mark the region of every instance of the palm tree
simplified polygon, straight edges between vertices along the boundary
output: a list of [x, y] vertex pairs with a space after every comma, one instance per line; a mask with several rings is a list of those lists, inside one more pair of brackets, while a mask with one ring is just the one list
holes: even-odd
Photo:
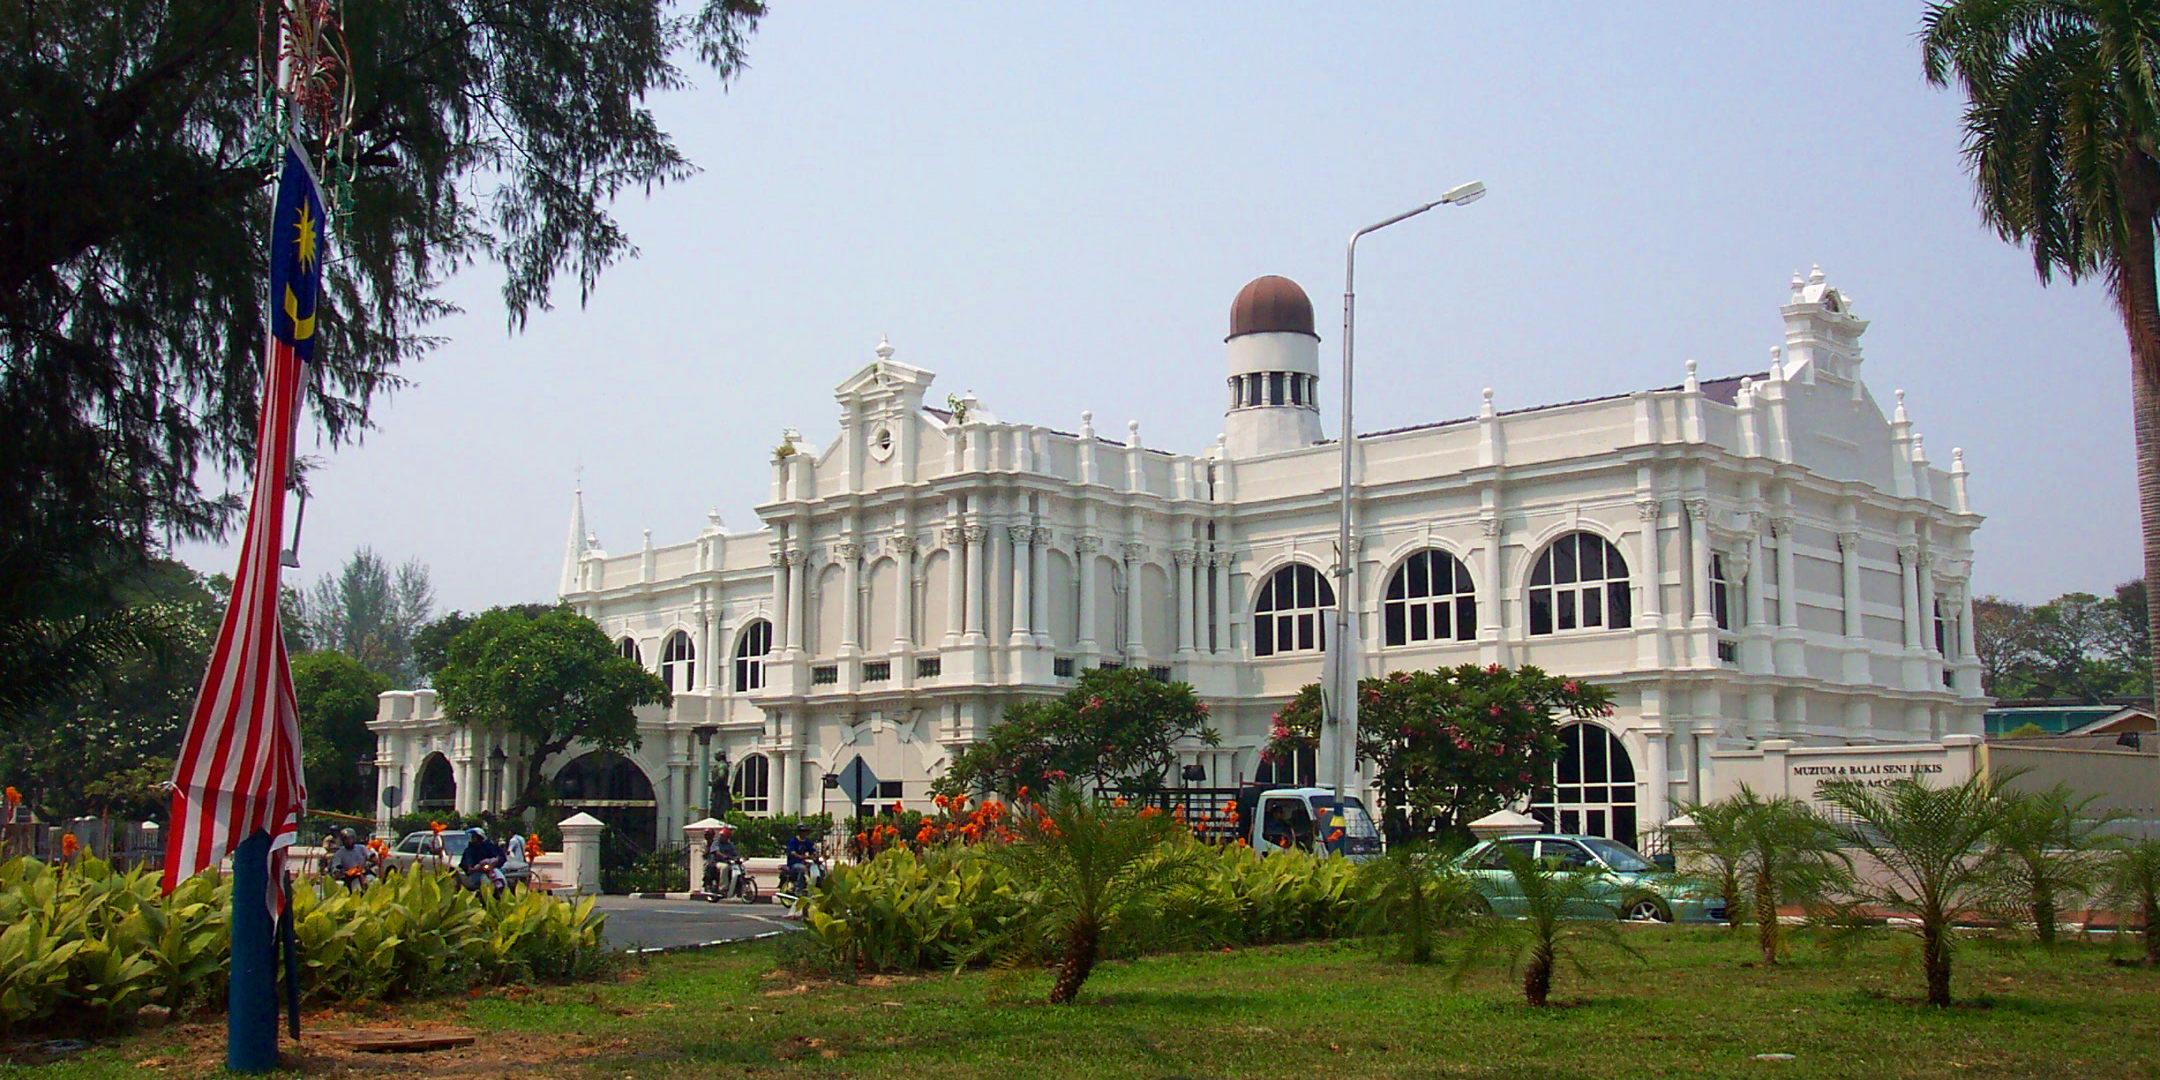
[[1788, 796], [1766, 799], [1745, 784], [1731, 798], [1743, 851], [1742, 871], [1751, 900], [1762, 964], [1776, 965], [1783, 949], [1780, 909], [1787, 904], [1817, 904], [1848, 881], [1849, 867], [1827, 822], [1810, 805]]
[[1452, 864], [1459, 851], [1418, 843], [1395, 844], [1384, 859], [1360, 867], [1359, 882], [1366, 890], [1358, 910], [1359, 930], [1392, 942], [1403, 962], [1427, 965], [1436, 959], [1435, 938], [1440, 930], [1461, 924], [1479, 898], [1465, 876]]
[[[1922, 38], [1925, 75], [1935, 85], [1959, 84], [1967, 96], [1964, 143], [1982, 214], [2004, 239], [2028, 246], [2043, 283], [2059, 271], [2074, 282], [2097, 275], [2106, 282], [2126, 331], [2132, 356], [2132, 403], [2146, 581], [2160, 581], [2160, 286], [2155, 277], [2155, 227], [2160, 218], [2160, 87], [2153, 57], [2160, 52], [2160, 5], [2148, 0], [1955, 0], [1931, 5], [1923, 18]], [[2148, 620], [2160, 626], [2160, 588], [2147, 593]]]
[[1506, 918], [1487, 913], [1476, 922], [1468, 939], [1468, 947], [1453, 977], [1458, 981], [1479, 963], [1505, 956], [1511, 973], [1521, 972], [1525, 1000], [1531, 1007], [1547, 1006], [1557, 968], [1564, 961], [1587, 975], [1586, 951], [1593, 947], [1611, 947], [1634, 957], [1637, 953], [1621, 936], [1617, 919], [1576, 918], [1592, 907], [1610, 907], [1610, 896], [1598, 886], [1602, 869], [1565, 869], [1550, 861], [1533, 860], [1511, 845], [1499, 845], [1520, 898], [1522, 918]]
[[1196, 882], [1204, 875], [1203, 849], [1171, 818], [1154, 809], [1096, 805], [1072, 785], [1061, 785], [1035, 806], [1017, 805], [1014, 843], [985, 847], [986, 854], [1012, 872], [1016, 889], [1028, 898], [1029, 910], [1011, 939], [985, 946], [1049, 943], [1061, 958], [1049, 999], [1052, 1004], [1071, 1003], [1107, 948], [1145, 932], [1167, 894]]
[[2123, 920], [2118, 926], [2126, 926], [2129, 919], [2136, 918], [2141, 923], [2146, 965], [2160, 967], [2160, 839], [2146, 839], [2123, 845], [2112, 852], [2103, 870], [2101, 903]]
[[2101, 830], [2118, 818], [2115, 814], [2088, 815], [2087, 810], [2095, 797], [2078, 798], [2063, 784], [2042, 791], [2005, 793], [2003, 819], [1992, 839], [1999, 854], [1996, 908], [2012, 918], [2032, 921], [2038, 942], [2045, 948], [2055, 945], [2059, 913], [2065, 904], [2088, 894], [2100, 879], [2101, 863], [2098, 845]]
[[1822, 783], [1817, 796], [1835, 811], [1829, 830], [1838, 842], [1875, 865], [1872, 872], [1859, 872], [1845, 890], [1852, 916], [1869, 915], [1868, 909], [1905, 915], [1920, 941], [1928, 1005], [1949, 1005], [1955, 917], [1985, 908], [1995, 876], [1996, 860], [1992, 839], [2005, 818], [2004, 804], [1987, 776], [1975, 776], [1955, 786], [1935, 787], [1916, 779], [1900, 779], [1872, 787], [1858, 781], [1839, 780]]
[[1745, 886], [1745, 864], [1749, 847], [1741, 828], [1742, 811], [1733, 798], [1726, 798], [1704, 803], [1688, 803], [1683, 808], [1684, 827], [1678, 820], [1669, 824], [1679, 872], [1683, 878], [1716, 894], [1725, 906], [1727, 930], [1736, 931], [1746, 918], [1747, 892]]

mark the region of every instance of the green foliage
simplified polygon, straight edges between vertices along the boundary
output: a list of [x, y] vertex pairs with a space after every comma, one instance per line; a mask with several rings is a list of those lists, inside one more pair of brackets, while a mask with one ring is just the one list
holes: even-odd
[[426, 566], [413, 559], [393, 568], [370, 548], [362, 545], [334, 575], [323, 575], [306, 594], [302, 609], [310, 644], [314, 649], [339, 651], [394, 686], [412, 686], [417, 677], [412, 644], [415, 633], [427, 622], [433, 605], [433, 591]]
[[734, 840], [738, 849], [745, 857], [776, 857], [782, 855], [784, 841], [792, 838], [797, 825], [808, 825], [811, 840], [824, 842], [832, 830], [834, 819], [828, 814], [754, 816], [738, 811], [731, 811], [723, 819], [735, 827]]
[[[0, 1009], [0, 1031], [28, 1024], [113, 1026], [142, 1004], [210, 1008], [220, 1005], [229, 946], [226, 921], [231, 901], [229, 881], [206, 873], [182, 883], [170, 896], [160, 896], [158, 871], [116, 872], [100, 860], [85, 857], [62, 869], [23, 858], [0, 863]], [[530, 891], [493, 898], [457, 890], [446, 873], [393, 874], [361, 893], [301, 886], [294, 893], [295, 926], [303, 956], [302, 991], [310, 1002], [346, 1002], [458, 990], [483, 983], [584, 977], [603, 962], [602, 920], [589, 899], [573, 906]]]
[[608, 894], [632, 894], [654, 892], [685, 892], [691, 888], [688, 859], [684, 849], [663, 847], [650, 852], [632, 854], [617, 864], [604, 859], [601, 870], [601, 891]]
[[2004, 738], [2013, 739], [2036, 738], [2046, 737], [2051, 734], [2047, 729], [2034, 722], [2028, 722], [2005, 733]]
[[919, 854], [907, 847], [893, 847], [862, 863], [834, 866], [806, 907], [805, 925], [840, 965], [854, 970], [899, 971], [956, 966], [981, 957], [987, 941], [1009, 939], [1024, 905], [1005, 868], [990, 862], [976, 846], [944, 845]]
[[[454, 609], [447, 614], [426, 623], [413, 632], [411, 639], [411, 657], [420, 682], [430, 684], [435, 674], [447, 660], [450, 642], [479, 618]], [[527, 619], [532, 619], [551, 611], [562, 609], [560, 604], [529, 603], [495, 607], [488, 611], [506, 610], [514, 612]]]
[[1937, 787], [1909, 777], [1873, 786], [1854, 780], [1827, 781], [1818, 790], [1818, 797], [1834, 811], [1832, 833], [1841, 846], [1877, 865], [1875, 872], [1857, 874], [1845, 888], [1846, 921], [1853, 926], [1869, 925], [1871, 912], [1905, 912], [1910, 919], [1909, 931], [1919, 937], [1928, 1005], [1946, 1006], [1951, 1003], [1950, 983], [1956, 938], [1951, 925], [1956, 917], [1986, 909], [1999, 870], [1992, 841], [2006, 820], [2005, 805], [1988, 777], [1976, 776], [1956, 785]]
[[[1495, 665], [1469, 665], [1369, 678], [1359, 682], [1359, 760], [1371, 763], [1385, 807], [1410, 807], [1408, 818], [1390, 821], [1396, 834], [1423, 837], [1450, 834], [1460, 840], [1469, 821], [1514, 803], [1549, 779], [1552, 761], [1560, 748], [1557, 716], [1586, 717], [1611, 715], [1611, 694], [1596, 685], [1550, 675], [1531, 665], [1511, 670]], [[1310, 683], [1277, 714], [1266, 753], [1275, 760], [1288, 760], [1301, 749], [1317, 745], [1324, 711], [1322, 687]]]
[[1359, 930], [1387, 941], [1398, 959], [1410, 964], [1430, 964], [1437, 958], [1436, 940], [1441, 930], [1461, 925], [1478, 909], [1477, 893], [1465, 876], [1453, 868], [1452, 861], [1459, 852], [1427, 844], [1398, 844], [1384, 858], [1361, 868], [1357, 924]]
[[[1850, 868], [1827, 821], [1810, 805], [1788, 796], [1766, 799], [1745, 783], [1734, 796], [1687, 808], [1698, 824], [1697, 835], [1685, 841], [1694, 860], [1708, 869], [1707, 882], [1722, 893], [1729, 889], [1742, 894], [1756, 924], [1761, 963], [1774, 966], [1785, 953], [1780, 911], [1787, 905], [1823, 906], [1850, 881]], [[1740, 918], [1729, 905], [1728, 916], [1736, 926]]]
[[1525, 1001], [1534, 1008], [1547, 1006], [1557, 969], [1563, 963], [1588, 976], [1588, 956], [1601, 947], [1640, 957], [1621, 935], [1616, 920], [1569, 918], [1588, 906], [1604, 904], [1597, 886], [1602, 869], [1565, 869], [1548, 860], [1534, 860], [1508, 844], [1500, 847], [1521, 901], [1521, 919], [1483, 915], [1473, 923], [1464, 954], [1454, 976], [1457, 981], [1481, 964], [1504, 958], [1510, 973], [1521, 973]]
[[447, 660], [434, 678], [444, 716], [459, 724], [522, 735], [534, 749], [524, 758], [525, 778], [512, 812], [544, 802], [546, 786], [542, 771], [545, 761], [576, 740], [598, 749], [620, 752], [639, 744], [634, 711], [637, 706], [672, 703], [668, 688], [642, 665], [619, 655], [613, 642], [589, 619], [566, 610], [550, 610], [531, 619], [511, 609], [496, 609], [482, 616], [450, 642]]
[[371, 812], [372, 788], [361, 778], [360, 763], [374, 759], [374, 736], [365, 725], [377, 715], [377, 696], [392, 687], [389, 680], [341, 652], [327, 651], [302, 654], [291, 659], [291, 669], [301, 731], [304, 769], [311, 807], [365, 814]]
[[2160, 966], [2160, 839], [2149, 838], [2118, 845], [2111, 851], [2100, 869], [2100, 905], [2117, 914], [2125, 926], [2136, 926], [2142, 929], [2143, 959], [2148, 966]]
[[[0, 31], [0, 183], [0, 426], [11, 442], [0, 468], [0, 580], [19, 581], [10, 548], [53, 548], [62, 536], [109, 553], [141, 553], [166, 537], [215, 535], [234, 505], [204, 496], [196, 481], [243, 462], [254, 441], [264, 311], [263, 198], [268, 164], [255, 150], [284, 131], [280, 117], [265, 111], [262, 57], [276, 63], [278, 28], [263, 24], [257, 8], [207, 0], [58, 0], [9, 8]], [[331, 226], [323, 315], [305, 404], [334, 446], [364, 429], [373, 397], [399, 385], [395, 370], [436, 346], [424, 324], [455, 308], [437, 292], [448, 272], [481, 257], [500, 263], [511, 323], [550, 305], [557, 276], [574, 277], [581, 300], [633, 245], [608, 210], [617, 197], [694, 173], [648, 107], [648, 96], [689, 84], [677, 59], [693, 55], [724, 83], [741, 68], [744, 44], [765, 10], [757, 0], [710, 0], [690, 5], [611, 0], [553, 8], [545, 18], [512, 18], [481, 0], [393, 1], [339, 9], [340, 50], [352, 71], [330, 72], [350, 95], [349, 125], [337, 139], [311, 110], [298, 117], [298, 136], [316, 150], [329, 143], [332, 206], [351, 209]]]
[[[1975, 598], [1975, 646], [1986, 693], [2003, 698], [2072, 699], [2089, 703], [2151, 694], [2151, 659], [2146, 627], [2146, 595], [2142, 579], [2119, 586], [2111, 598], [2072, 592], [2035, 607], [1991, 596]], [[2012, 732], [2013, 737], [2048, 734], [2033, 724], [2033, 730]]]
[[1670, 831], [1678, 877], [1717, 896], [1727, 908], [1727, 928], [1736, 931], [1748, 917], [1748, 893], [1745, 882], [1748, 841], [1742, 830], [1743, 808], [1733, 798], [1686, 804], [1681, 813], [1694, 822], [1694, 827]]
[[2101, 877], [2103, 832], [2119, 815], [2089, 813], [2094, 797], [2080, 798], [2065, 785], [2059, 784], [2039, 791], [2001, 791], [2002, 816], [1991, 838], [1996, 857], [1990, 909], [2013, 921], [2031, 923], [2043, 948], [2056, 945], [2059, 914], [2089, 895]]
[[961, 753], [932, 789], [948, 795], [993, 791], [1009, 797], [1023, 786], [1042, 791], [1062, 782], [1087, 780], [1096, 789], [1118, 786], [1157, 788], [1179, 760], [1174, 746], [1184, 739], [1217, 746], [1220, 736], [1208, 723], [1208, 709], [1187, 684], [1159, 681], [1140, 669], [1091, 669], [1082, 672], [1073, 688], [1055, 700], [1014, 703], [980, 741]]

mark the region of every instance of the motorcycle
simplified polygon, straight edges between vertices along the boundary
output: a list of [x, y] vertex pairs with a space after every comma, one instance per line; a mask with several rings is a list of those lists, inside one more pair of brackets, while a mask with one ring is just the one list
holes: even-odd
[[[743, 903], [754, 903], [759, 895], [758, 887], [743, 861], [739, 858], [731, 860], [708, 856], [705, 867], [702, 898], [712, 903], [733, 899]], [[722, 883], [722, 866], [732, 867], [732, 881], [724, 889]]]
[[779, 893], [792, 898], [800, 898], [814, 891], [822, 881], [826, 873], [825, 861], [820, 855], [783, 869]]

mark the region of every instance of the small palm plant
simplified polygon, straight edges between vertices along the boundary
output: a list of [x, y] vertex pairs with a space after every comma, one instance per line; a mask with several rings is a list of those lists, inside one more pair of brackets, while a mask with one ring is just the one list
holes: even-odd
[[1736, 932], [1746, 918], [1745, 865], [1748, 849], [1741, 827], [1742, 811], [1733, 799], [1727, 798], [1704, 803], [1689, 803], [1682, 808], [1686, 827], [1676, 822], [1669, 827], [1678, 871], [1683, 879], [1718, 896], [1725, 908], [1727, 930]]
[[1430, 964], [1436, 959], [1435, 940], [1441, 930], [1462, 924], [1474, 907], [1476, 893], [1465, 876], [1453, 864], [1454, 852], [1423, 844], [1400, 844], [1391, 849], [1384, 859], [1360, 867], [1359, 882], [1366, 890], [1359, 909], [1358, 928], [1366, 934], [1391, 942], [1398, 957], [1409, 964]]
[[2110, 852], [2101, 869], [2101, 903], [2125, 922], [2135, 919], [2141, 924], [2145, 964], [2160, 967], [2160, 839], [2145, 839], [2120, 845]]
[[1029, 909], [1010, 936], [984, 946], [1022, 952], [1045, 944], [1059, 955], [1058, 973], [1048, 999], [1051, 1004], [1071, 1003], [1107, 949], [1149, 932], [1163, 901], [1177, 890], [1197, 883], [1204, 875], [1203, 849], [1171, 818], [1154, 809], [1097, 805], [1071, 785], [1061, 785], [1032, 807], [1022, 806], [1015, 816], [1015, 842], [985, 847], [985, 854], [1011, 872], [1016, 889], [1027, 898]]
[[2102, 869], [2101, 832], [2118, 817], [2113, 814], [2092, 815], [2087, 810], [2095, 797], [2078, 798], [2067, 786], [2060, 784], [2042, 791], [2003, 793], [2003, 817], [1992, 839], [1999, 855], [1994, 908], [2011, 919], [2032, 922], [2039, 945], [2052, 948], [2057, 939], [2057, 919], [2063, 907], [2089, 895], [2098, 884]]
[[1741, 867], [1757, 931], [1762, 964], [1775, 965], [1784, 951], [1780, 909], [1787, 904], [1814, 905], [1823, 903], [1850, 879], [1849, 867], [1828, 824], [1811, 806], [1788, 796], [1765, 799], [1744, 783], [1736, 795], [1729, 797], [1743, 851]]
[[1463, 960], [1454, 973], [1457, 980], [1477, 965], [1505, 956], [1511, 973], [1521, 973], [1524, 998], [1531, 1007], [1547, 1006], [1558, 966], [1564, 961], [1585, 975], [1589, 970], [1585, 953], [1604, 946], [1632, 956], [1640, 955], [1622, 938], [1616, 918], [1569, 918], [1595, 908], [1610, 908], [1610, 899], [1600, 887], [1601, 869], [1566, 869], [1549, 860], [1534, 860], [1511, 846], [1501, 846], [1508, 872], [1520, 896], [1521, 919], [1507, 919], [1487, 914], [1474, 923]]
[[1878, 872], [1857, 874], [1846, 891], [1852, 925], [1871, 908], [1910, 917], [1910, 931], [1919, 937], [1928, 1005], [1949, 1006], [1955, 917], [1985, 909], [1998, 864], [1992, 840], [2005, 818], [2004, 802], [1987, 776], [1976, 776], [1956, 785], [1936, 787], [1916, 779], [1900, 779], [1872, 787], [1851, 779], [1824, 782], [1817, 795], [1837, 813], [1830, 829], [1840, 844], [1879, 866]]

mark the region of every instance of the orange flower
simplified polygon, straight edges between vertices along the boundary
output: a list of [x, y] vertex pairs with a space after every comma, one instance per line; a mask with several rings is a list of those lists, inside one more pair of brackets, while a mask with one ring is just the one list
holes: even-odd
[[20, 804], [21, 800], [21, 795], [18, 789], [11, 785], [4, 788], [4, 796], [7, 806], [11, 809]]
[[917, 844], [928, 845], [935, 839], [935, 829], [926, 822], [918, 831], [915, 839]]
[[891, 812], [896, 815], [904, 812], [901, 800], [894, 800], [890, 805]]
[[1160, 809], [1154, 806], [1148, 806], [1143, 808], [1139, 811], [1137, 816], [1144, 819], [1155, 817], [1162, 815]]
[[868, 846], [869, 842], [868, 837], [866, 832], [860, 831], [855, 834], [855, 843], [859, 846]]
[[1021, 800], [1026, 800], [1029, 796], [1030, 788], [1026, 785], [1020, 785], [1017, 790], [1016, 797]]
[[80, 849], [80, 841], [73, 833], [63, 834], [61, 845], [61, 852], [63, 859], [72, 859]]
[[1128, 806], [1128, 800], [1124, 797], [1120, 796], [1113, 799], [1112, 806], [1118, 808], [1123, 808]]
[[933, 804], [940, 809], [947, 807], [948, 803], [948, 798], [942, 794], [936, 794], [933, 799]]
[[537, 836], [529, 837], [526, 844], [527, 859], [536, 861], [544, 852], [544, 846]]
[[949, 804], [953, 812], [957, 813], [964, 809], [970, 799], [965, 794], [952, 797]]
[[446, 825], [439, 821], [431, 821], [429, 824], [430, 831], [435, 834], [440, 834], [446, 830]]

